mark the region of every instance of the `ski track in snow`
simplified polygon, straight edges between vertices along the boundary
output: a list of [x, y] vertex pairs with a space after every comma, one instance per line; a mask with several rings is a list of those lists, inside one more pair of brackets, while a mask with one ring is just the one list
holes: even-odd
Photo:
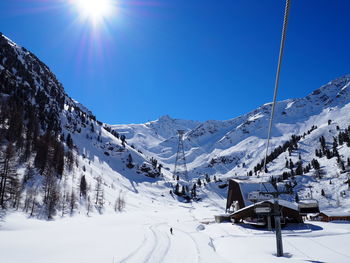
[[[174, 261], [172, 259], [167, 257], [171, 246], [171, 239], [168, 234], [166, 230], [169, 230], [169, 225], [165, 222], [161, 223], [157, 223], [152, 225], [148, 224], [147, 227], [149, 231], [146, 235], [141, 245], [139, 246], [131, 253], [126, 257], [119, 262], [121, 263], [143, 262], [145, 263], [170, 262]], [[191, 233], [183, 230], [179, 228], [174, 228], [174, 232], [177, 235], [181, 234], [185, 235], [186, 239], [190, 240], [191, 244], [195, 247], [195, 251], [191, 255], [195, 258], [195, 262], [200, 263], [200, 250], [196, 241], [191, 234], [196, 233], [196, 232]], [[188, 243], [184, 242], [183, 249], [188, 249]], [[166, 226], [166, 229], [161, 229], [162, 226]], [[212, 245], [215, 252], [215, 249], [213, 243]]]
[[165, 223], [158, 223], [153, 225], [147, 224], [148, 231], [149, 230], [140, 246], [139, 246], [131, 253], [126, 257], [120, 261], [120, 263], [133, 262], [146, 262], [144, 263], [150, 262], [154, 263], [159, 262], [163, 262], [163, 260], [166, 256], [169, 250], [170, 246], [170, 239], [168, 235], [163, 231], [159, 229], [159, 226], [167, 224]]
[[[145, 262], [151, 262], [149, 263], [156, 262], [163, 262], [164, 259], [169, 250], [170, 245], [170, 241], [169, 236], [159, 229], [158, 227], [167, 223], [159, 223], [148, 227], [151, 231], [155, 241], [151, 250], [145, 258]], [[165, 246], [164, 243], [164, 236], [165, 238]]]
[[178, 228], [175, 229], [178, 231], [179, 231], [188, 237], [192, 242], [195, 247], [196, 251], [195, 256], [196, 260], [195, 262], [199, 263], [201, 262], [201, 258], [200, 254], [201, 254], [197, 243], [195, 239], [192, 237], [191, 233], [189, 233]]
[[122, 263], [131, 262], [128, 260], [131, 260], [142, 248], [146, 244], [148, 239], [145, 233], [144, 238], [141, 244], [131, 253], [126, 257], [119, 262]]
[[[120, 262], [124, 263], [125, 262], [165, 262], [171, 245], [171, 240], [168, 233], [169, 225], [165, 222], [160, 223], [152, 224], [146, 224], [148, 231], [141, 245], [135, 249], [135, 250], [122, 260]], [[161, 227], [164, 226], [164, 229]]]

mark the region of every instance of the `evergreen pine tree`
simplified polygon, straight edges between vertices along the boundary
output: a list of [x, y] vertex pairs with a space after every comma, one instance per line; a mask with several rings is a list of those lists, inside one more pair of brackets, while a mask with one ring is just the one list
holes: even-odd
[[87, 194], [87, 183], [85, 177], [85, 176], [84, 174], [81, 178], [79, 187], [80, 191], [80, 196], [83, 196], [81, 197], [86, 198]]
[[295, 174], [298, 175], [302, 175], [303, 174], [303, 170], [302, 163], [300, 160], [297, 164], [297, 169], [296, 167]]
[[133, 160], [131, 154], [129, 154], [127, 158], [127, 165], [126, 166], [130, 169], [132, 169], [134, 167]]
[[196, 198], [197, 196], [196, 188], [196, 184], [193, 184], [193, 186], [191, 190], [191, 196], [192, 198]]
[[69, 203], [70, 215], [73, 215], [74, 211], [75, 207], [76, 209], [77, 203], [76, 197], [74, 189], [72, 189], [69, 200]]
[[15, 201], [14, 199], [20, 190], [19, 188], [20, 186], [16, 169], [16, 163], [14, 146], [9, 142], [4, 151], [0, 151], [0, 204], [1, 208], [5, 209], [7, 201]]
[[182, 186], [181, 195], [184, 196], [186, 195], [186, 190], [185, 186]]
[[95, 189], [95, 204], [100, 214], [101, 212], [102, 214], [102, 210], [104, 205], [104, 194], [102, 182], [102, 178], [101, 176], [97, 178]]
[[67, 145], [69, 149], [73, 149], [74, 144], [73, 141], [73, 140], [70, 133], [68, 133], [66, 140]]
[[300, 200], [298, 194], [296, 192], [295, 197], [295, 202], [298, 203], [299, 203]]
[[180, 187], [178, 183], [177, 183], [174, 190], [174, 192], [177, 196], [179, 193], [179, 187]]

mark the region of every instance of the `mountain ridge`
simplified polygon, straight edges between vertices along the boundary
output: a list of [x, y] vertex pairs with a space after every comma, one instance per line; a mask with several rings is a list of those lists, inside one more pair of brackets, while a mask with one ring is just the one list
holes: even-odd
[[[272, 135], [270, 152], [293, 139], [293, 147], [274, 156], [268, 164], [269, 175], [256, 168], [264, 156], [268, 121], [270, 117], [271, 103], [267, 103], [252, 111], [237, 117], [224, 121], [210, 120], [204, 122], [176, 119], [166, 115], [145, 124], [111, 125], [98, 121], [91, 111], [80, 103], [72, 99], [65, 93], [62, 85], [44, 64], [29, 52], [0, 35], [0, 82], [1, 108], [0, 139], [2, 148], [15, 146], [18, 157], [12, 156], [20, 179], [32, 180], [34, 184], [26, 184], [22, 193], [29, 200], [39, 198], [34, 210], [38, 216], [48, 215], [49, 218], [59, 212], [66, 213], [65, 195], [78, 196], [83, 176], [90, 188], [89, 197], [73, 201], [79, 204], [80, 211], [90, 211], [91, 205], [94, 211], [100, 213], [105, 209], [113, 209], [113, 202], [126, 192], [133, 201], [133, 209], [138, 209], [157, 196], [165, 197], [168, 203], [183, 199], [169, 195], [169, 190], [174, 190], [176, 183], [196, 184], [200, 181], [208, 184], [198, 190], [200, 198], [214, 204], [225, 198], [225, 181], [236, 176], [245, 177], [249, 180], [269, 180], [274, 177], [281, 181], [285, 179], [298, 181], [300, 194], [306, 197], [305, 184], [313, 184], [320, 196], [322, 186], [328, 191], [327, 181], [332, 180], [342, 191], [346, 191], [344, 184], [339, 185], [344, 181], [349, 164], [343, 169], [339, 163], [343, 163], [349, 155], [347, 146], [338, 144], [331, 149], [331, 142], [341, 132], [348, 133], [350, 102], [349, 87], [350, 79], [349, 75], [335, 79], [303, 98], [283, 100], [277, 103]], [[184, 142], [186, 156], [191, 182], [184, 182], [182, 178], [178, 181], [174, 179], [171, 172], [174, 167], [178, 143], [177, 130], [185, 130]], [[285, 167], [286, 160], [298, 163], [302, 160], [305, 170], [315, 157], [315, 150], [319, 150], [319, 138], [325, 136], [326, 144], [321, 157], [317, 157], [326, 175], [323, 179], [315, 177], [316, 169], [310, 168], [296, 179], [289, 173], [296, 173], [296, 168]], [[50, 175], [54, 175], [53, 186], [57, 194], [53, 213], [47, 214], [48, 205], [46, 200], [45, 183]], [[50, 168], [54, 155], [50, 154], [51, 148], [59, 152], [60, 162], [65, 164], [52, 172]], [[93, 187], [106, 194], [96, 196], [93, 207], [90, 199], [95, 197]], [[28, 146], [28, 154], [24, 157], [22, 150], [23, 144]], [[29, 123], [34, 122], [40, 127], [33, 131]], [[336, 199], [337, 192], [332, 190], [329, 197]], [[33, 186], [37, 187], [36, 198], [33, 193]], [[348, 198], [344, 197], [342, 201], [348, 205]], [[139, 202], [141, 192], [145, 199]], [[325, 199], [322, 207], [328, 206]], [[216, 178], [211, 185], [209, 179]], [[219, 183], [224, 188], [217, 188]], [[334, 158], [337, 150], [339, 156]], [[29, 176], [34, 171], [35, 176]], [[73, 204], [72, 211], [76, 209]]]
[[[222, 121], [212, 120], [197, 123], [198, 125], [194, 127], [186, 127], [185, 141], [200, 144], [201, 147], [205, 147], [206, 151], [213, 151], [217, 149], [225, 150], [225, 145], [228, 140], [231, 146], [237, 144], [248, 138], [254, 129], [254, 135], [264, 140], [267, 136], [267, 129], [268, 121], [270, 117], [271, 103], [267, 103], [250, 112], [234, 118]], [[277, 102], [273, 130], [273, 137], [281, 137], [286, 131], [286, 127], [297, 122], [305, 122], [313, 116], [321, 113], [325, 108], [330, 107], [343, 106], [350, 102], [350, 95], [349, 91], [350, 79], [350, 75], [345, 75], [330, 82], [317, 89], [303, 98], [289, 99]], [[169, 146], [168, 142], [176, 143], [176, 129], [174, 129], [172, 135], [165, 139], [157, 141], [159, 145]], [[288, 133], [302, 133], [312, 126], [297, 128], [294, 130], [289, 127]], [[138, 125], [136, 124], [131, 127], [134, 129], [140, 128], [139, 133], [143, 132], [147, 135], [147, 131], [142, 129], [142, 124]], [[134, 137], [125, 130], [125, 134], [130, 141], [134, 141]], [[110, 125], [115, 131], [120, 131], [121, 125]], [[208, 135], [215, 144], [207, 146]], [[129, 126], [126, 124], [122, 126], [126, 129]], [[172, 148], [175, 151], [176, 146]], [[157, 120], [152, 123], [157, 123]]]

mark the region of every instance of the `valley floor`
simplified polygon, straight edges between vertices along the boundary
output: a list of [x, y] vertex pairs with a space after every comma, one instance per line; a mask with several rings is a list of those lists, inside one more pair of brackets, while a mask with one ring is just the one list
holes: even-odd
[[[215, 224], [217, 223], [201, 224], [213, 220], [213, 215], [220, 212], [216, 207], [205, 205], [204, 203], [188, 204], [175, 203], [170, 204], [157, 204], [147, 207], [146, 211], [134, 211], [119, 213], [108, 213], [91, 217], [81, 216], [68, 217], [49, 222], [26, 218], [23, 214], [15, 213], [8, 215], [0, 225], [0, 262], [13, 263], [54, 263], [71, 262], [98, 263], [133, 262], [137, 263], [146, 262], [179, 262], [183, 263], [208, 262], [338, 262], [350, 262], [350, 251], [348, 247], [350, 243], [350, 224], [336, 223], [309, 222], [304, 226], [289, 226], [283, 230], [284, 258], [275, 258], [275, 239], [273, 233], [229, 223]], [[173, 236], [170, 232], [170, 226], [174, 229]]]

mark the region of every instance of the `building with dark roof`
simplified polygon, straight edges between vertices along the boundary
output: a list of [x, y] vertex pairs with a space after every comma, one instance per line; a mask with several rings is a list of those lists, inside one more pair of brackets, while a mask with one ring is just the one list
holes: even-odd
[[[250, 224], [265, 226], [268, 220], [274, 221], [272, 219], [274, 215], [274, 197], [270, 194], [277, 191], [272, 184], [267, 182], [261, 183], [244, 180], [230, 179], [229, 184], [226, 207], [226, 211], [228, 211], [231, 219], [236, 222], [246, 222]], [[303, 222], [302, 217], [300, 213], [298, 204], [294, 202], [292, 195], [286, 194], [279, 196], [278, 203], [278, 207], [281, 215], [282, 221], [286, 223], [291, 222], [299, 223]]]
[[[243, 208], [252, 204], [255, 202], [266, 200], [273, 199], [273, 196], [259, 194], [259, 192], [274, 192], [276, 191], [272, 184], [267, 182], [261, 183], [253, 182], [246, 180], [230, 179], [229, 182], [226, 210], [237, 210]], [[230, 209], [233, 205], [235, 209]]]

